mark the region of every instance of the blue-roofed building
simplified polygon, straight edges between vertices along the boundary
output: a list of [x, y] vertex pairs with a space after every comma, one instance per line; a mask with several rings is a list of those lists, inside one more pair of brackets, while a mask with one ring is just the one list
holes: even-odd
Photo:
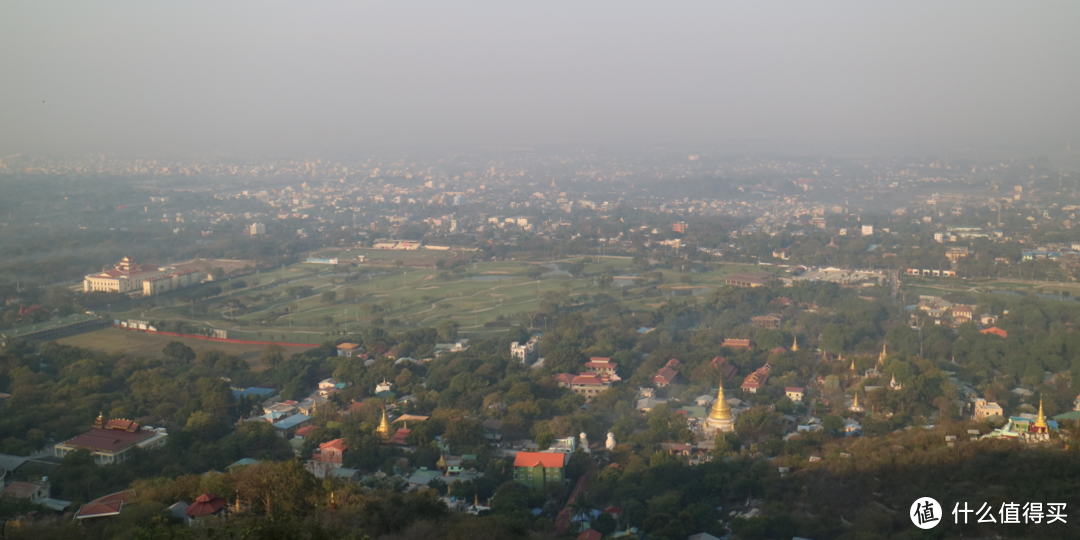
[[312, 417], [304, 414], [296, 414], [272, 423], [277, 435], [285, 438], [289, 438], [293, 436], [297, 430], [312, 423]]
[[227, 469], [231, 469], [235, 467], [257, 464], [259, 461], [252, 458], [243, 458], [226, 467]]
[[277, 390], [269, 388], [250, 387], [243, 390], [232, 389], [234, 399], [238, 399], [243, 396], [244, 397], [256, 396], [265, 399], [274, 396], [277, 392]]

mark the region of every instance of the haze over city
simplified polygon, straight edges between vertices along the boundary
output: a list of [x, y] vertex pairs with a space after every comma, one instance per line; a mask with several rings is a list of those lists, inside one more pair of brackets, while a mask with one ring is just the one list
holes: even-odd
[[1080, 9], [1076, 2], [774, 2], [770, 3], [530, 2], [191, 2], [177, 4], [131, 2], [9, 2], [0, 7], [0, 64], [5, 82], [0, 104], [0, 151], [7, 153], [115, 152], [169, 155], [186, 151], [305, 152], [345, 153], [386, 147], [584, 144], [691, 144], [758, 149], [786, 148], [848, 152], [891, 145], [1021, 147], [1055, 152], [1080, 141], [1080, 111], [1074, 91], [1080, 84], [1075, 54], [1080, 48], [1080, 33], [1073, 31]]

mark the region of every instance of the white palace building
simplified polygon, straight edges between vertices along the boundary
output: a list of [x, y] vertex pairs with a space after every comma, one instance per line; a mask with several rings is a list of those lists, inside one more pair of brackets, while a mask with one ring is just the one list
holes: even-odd
[[96, 274], [86, 275], [84, 279], [84, 292], [101, 291], [128, 294], [141, 292], [143, 296], [150, 296], [200, 283], [201, 275], [199, 271], [194, 269], [180, 271], [170, 267], [161, 268], [151, 263], [137, 264], [131, 257], [125, 257], [113, 267]]

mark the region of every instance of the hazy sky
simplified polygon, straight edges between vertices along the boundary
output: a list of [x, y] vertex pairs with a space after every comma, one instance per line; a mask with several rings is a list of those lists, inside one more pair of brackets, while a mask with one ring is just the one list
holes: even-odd
[[802, 2], [468, 1], [148, 1], [6, 1], [0, 3], [0, 156], [19, 152], [332, 151], [403, 145], [521, 145], [555, 143], [719, 143], [744, 140], [839, 141], [898, 139], [980, 144], [1080, 143], [1080, 2], [828, 1]]

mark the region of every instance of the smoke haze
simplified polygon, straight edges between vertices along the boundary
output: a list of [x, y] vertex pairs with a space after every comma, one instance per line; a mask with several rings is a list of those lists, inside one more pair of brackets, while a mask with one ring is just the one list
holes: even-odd
[[348, 150], [403, 145], [524, 145], [578, 143], [729, 143], [735, 141], [827, 142], [834, 144], [897, 140], [966, 145], [1047, 145], [1056, 149], [1080, 142], [1080, 108], [1077, 104], [1080, 3], [1072, 2], [447, 2], [5, 2], [0, 8], [0, 152], [119, 152]]

